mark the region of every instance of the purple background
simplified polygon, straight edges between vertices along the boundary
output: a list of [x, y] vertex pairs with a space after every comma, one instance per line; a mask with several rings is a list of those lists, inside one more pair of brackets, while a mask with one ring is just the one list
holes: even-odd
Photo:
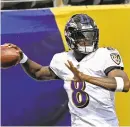
[[[63, 81], [59, 80], [51, 81], [36, 81], [29, 77], [22, 69], [19, 64], [16, 66], [8, 69], [2, 70], [2, 74], [1, 78], [2, 82], [1, 90], [2, 94], [1, 99], [1, 112], [2, 110], [1, 123], [2, 125], [15, 126], [25, 126], [29, 125], [33, 126], [38, 126], [42, 125], [43, 126], [47, 125], [52, 126], [70, 126], [70, 115], [68, 111], [67, 102], [68, 100], [67, 95], [63, 87]], [[1, 39], [2, 44], [10, 42], [19, 46], [25, 53], [28, 57], [36, 62], [45, 66], [49, 64], [54, 54], [58, 52], [64, 51], [64, 47], [62, 41], [56, 22], [52, 13], [48, 8], [44, 10], [37, 10], [15, 11], [3, 12], [1, 13], [2, 27], [2, 41]]]

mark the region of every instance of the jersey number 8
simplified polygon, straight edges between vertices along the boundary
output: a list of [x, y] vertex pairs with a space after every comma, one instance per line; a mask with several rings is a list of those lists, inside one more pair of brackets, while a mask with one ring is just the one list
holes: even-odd
[[86, 86], [85, 87], [85, 82], [77, 82], [77, 83], [72, 81], [71, 83], [71, 87], [73, 91], [72, 92], [72, 100], [76, 107], [79, 108], [83, 108], [87, 106], [89, 102], [89, 95], [84, 91]]

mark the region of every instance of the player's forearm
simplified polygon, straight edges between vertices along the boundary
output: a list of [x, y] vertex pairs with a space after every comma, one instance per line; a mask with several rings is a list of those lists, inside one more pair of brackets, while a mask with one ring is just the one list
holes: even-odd
[[33, 78], [37, 80], [47, 80], [58, 79], [58, 78], [52, 70], [47, 66], [43, 66], [29, 59], [23, 64], [21, 64], [26, 73]]
[[43, 66], [39, 64], [29, 59], [28, 58], [27, 62], [26, 62], [22, 64], [21, 65], [26, 73], [33, 78], [37, 79], [36, 75], [36, 71], [37, 73], [42, 67]]
[[111, 78], [105, 77], [107, 78], [103, 77], [104, 78], [100, 77], [94, 77], [86, 75], [84, 75], [83, 78], [83, 80], [95, 85], [98, 86], [102, 87], [109, 90], [114, 91], [116, 90], [117, 84], [115, 78]]

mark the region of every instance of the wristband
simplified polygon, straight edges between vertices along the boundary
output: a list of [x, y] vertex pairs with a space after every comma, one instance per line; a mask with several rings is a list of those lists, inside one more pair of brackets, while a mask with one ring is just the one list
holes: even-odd
[[124, 80], [120, 77], [115, 77], [117, 85], [116, 90], [114, 91], [122, 92], [124, 87]]
[[23, 64], [24, 63], [28, 60], [28, 58], [23, 52], [23, 57], [21, 61], [19, 62]]

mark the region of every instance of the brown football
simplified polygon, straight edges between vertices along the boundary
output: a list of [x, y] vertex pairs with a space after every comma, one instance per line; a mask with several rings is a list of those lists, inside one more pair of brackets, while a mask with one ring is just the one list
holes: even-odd
[[3, 45], [1, 45], [1, 68], [8, 68], [12, 66], [16, 65], [16, 62], [17, 64], [20, 60], [20, 55], [15, 48], [11, 48]]

